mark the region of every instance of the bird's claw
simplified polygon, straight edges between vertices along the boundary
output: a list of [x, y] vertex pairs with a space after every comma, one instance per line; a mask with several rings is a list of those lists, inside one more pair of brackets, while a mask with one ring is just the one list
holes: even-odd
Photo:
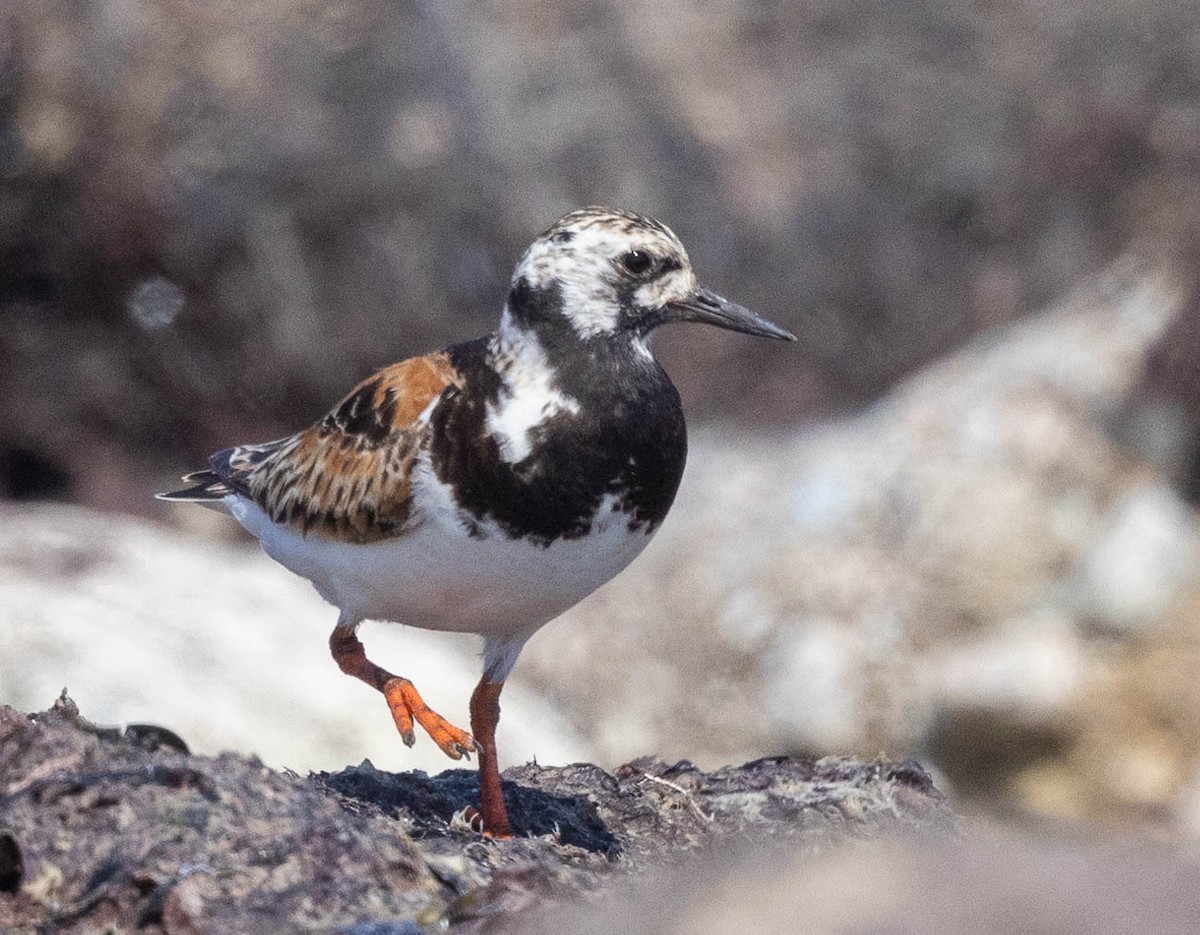
[[515, 836], [510, 832], [503, 832], [495, 833], [489, 830], [479, 809], [472, 805], [468, 805], [453, 816], [453, 821], [460, 823], [470, 830], [484, 837], [496, 840], [510, 840]]
[[478, 749], [478, 745], [471, 735], [455, 727], [434, 714], [438, 719], [437, 723], [426, 724], [423, 720], [422, 725], [446, 755], [455, 760], [463, 759], [470, 761], [472, 753]]

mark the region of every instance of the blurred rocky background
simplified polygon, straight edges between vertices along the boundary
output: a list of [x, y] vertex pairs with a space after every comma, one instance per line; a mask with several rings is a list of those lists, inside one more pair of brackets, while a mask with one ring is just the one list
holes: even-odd
[[[389, 768], [436, 763], [405, 758], [379, 700], [338, 673], [324, 646], [334, 613], [210, 513], [154, 504], [148, 496], [228, 443], [275, 437], [309, 422], [373, 367], [485, 331], [495, 321], [511, 265], [532, 235], [570, 208], [596, 202], [661, 216], [680, 233], [706, 283], [797, 332], [799, 346], [783, 348], [702, 329], [663, 333], [657, 344], [690, 412], [695, 449], [677, 509], [648, 553], [625, 575], [533, 640], [516, 673], [500, 748], [513, 760], [685, 755], [708, 767], [777, 752], [917, 756], [964, 805], [1200, 837], [1200, 289], [1200, 238], [1200, 18], [1191, 2], [1020, 4], [714, 2], [525, 4], [131, 0], [9, 0], [0, 9], [0, 496], [0, 702], [40, 711], [65, 683], [93, 719], [165, 722], [201, 750], [252, 749], [277, 766], [333, 769], [364, 755]], [[366, 640], [460, 720], [477, 664], [469, 641], [375, 628]]]

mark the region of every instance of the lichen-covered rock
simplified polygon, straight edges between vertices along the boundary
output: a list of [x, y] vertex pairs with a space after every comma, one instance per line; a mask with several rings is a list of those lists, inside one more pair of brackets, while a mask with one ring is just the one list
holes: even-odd
[[125, 732], [92, 726], [65, 696], [50, 711], [31, 716], [0, 707], [0, 931], [92, 932], [105, 927], [167, 933], [271, 931], [422, 931], [447, 923], [479, 929], [538, 906], [595, 892], [620, 875], [679, 865], [719, 842], [784, 841], [810, 852], [900, 829], [950, 830], [954, 821], [941, 796], [918, 765], [831, 758], [810, 763], [781, 757], [705, 773], [686, 762], [672, 766], [646, 758], [609, 773], [588, 764], [557, 768], [533, 765], [507, 770], [505, 787], [517, 836], [504, 842], [478, 836], [458, 816], [477, 794], [474, 773], [459, 769], [436, 776], [382, 773], [369, 765], [308, 777], [272, 771], [250, 756], [191, 756], [173, 733], [147, 727]]
[[378, 816], [346, 821], [346, 812], [318, 788], [296, 775], [272, 771], [253, 758], [229, 754], [209, 759], [90, 728], [68, 700], [49, 711], [29, 719], [9, 708], [0, 709], [0, 823], [21, 857], [20, 886], [0, 899], [0, 929], [7, 932], [42, 926], [65, 932], [92, 932], [105, 925], [156, 928], [176, 932], [228, 932], [273, 929], [281, 919], [325, 931], [367, 915], [413, 916], [436, 905], [441, 889], [410, 838]]

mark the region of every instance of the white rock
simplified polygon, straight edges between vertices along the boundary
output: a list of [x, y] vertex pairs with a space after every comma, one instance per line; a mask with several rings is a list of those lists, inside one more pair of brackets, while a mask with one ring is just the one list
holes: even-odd
[[1110, 629], [1133, 632], [1150, 625], [1166, 625], [1168, 615], [1200, 581], [1200, 525], [1193, 510], [1170, 488], [1161, 482], [1149, 481], [1124, 491], [1108, 511], [1106, 527], [1081, 561], [1083, 611]]
[[1077, 702], [1087, 674], [1086, 649], [1072, 618], [1052, 611], [1041, 611], [1001, 623], [973, 640], [943, 645], [923, 656], [920, 664], [921, 678], [936, 711], [988, 710], [1003, 718], [1036, 723], [1064, 720]]

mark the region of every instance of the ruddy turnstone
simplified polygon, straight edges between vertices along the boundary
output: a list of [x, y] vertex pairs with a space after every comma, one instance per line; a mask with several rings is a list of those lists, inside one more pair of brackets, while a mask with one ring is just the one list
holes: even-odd
[[[616, 575], [644, 549], [672, 505], [686, 460], [685, 422], [678, 392], [650, 351], [650, 338], [659, 325], [690, 320], [768, 338], [795, 340], [789, 332], [700, 286], [681, 242], [665, 224], [631, 212], [589, 207], [570, 213], [536, 238], [516, 266], [498, 329], [488, 336], [389, 366], [366, 379], [314, 426], [276, 441], [232, 447], [212, 455], [209, 469], [187, 475], [188, 489], [158, 495], [164, 500], [201, 502], [227, 511], [258, 539], [268, 555], [311, 582], [341, 612], [329, 642], [339, 668], [383, 692], [405, 745], [413, 745], [415, 720], [452, 760], [478, 750], [482, 828], [494, 836], [511, 836], [494, 743], [501, 689], [530, 635]], [[483, 635], [483, 674], [470, 700], [471, 736], [430, 709], [410, 681], [371, 663], [355, 633], [364, 618]]]

